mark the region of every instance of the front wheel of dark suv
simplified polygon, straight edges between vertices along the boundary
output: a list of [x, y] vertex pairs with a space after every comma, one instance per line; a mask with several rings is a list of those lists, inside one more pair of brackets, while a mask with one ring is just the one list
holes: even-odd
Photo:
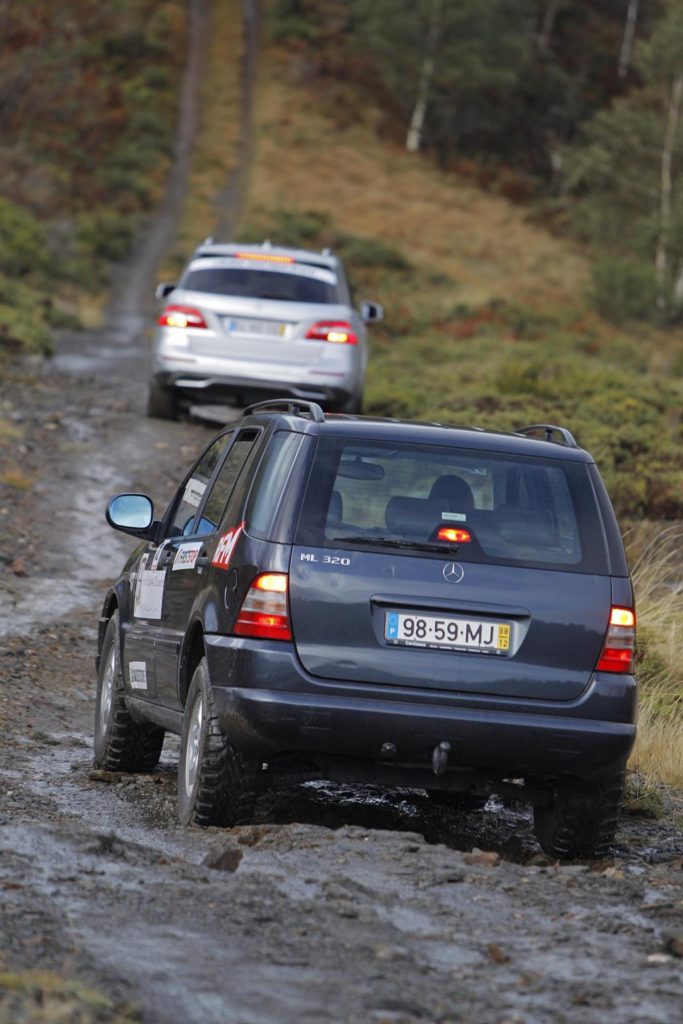
[[181, 735], [178, 776], [178, 810], [180, 822], [184, 825], [215, 826], [227, 827], [251, 822], [253, 815], [257, 790], [258, 766], [246, 759], [232, 747], [219, 725], [206, 659], [203, 658], [194, 672], [185, 708]]
[[582, 857], [600, 858], [608, 853], [615, 835], [619, 810], [623, 796], [625, 775], [622, 771], [600, 782], [591, 783], [566, 780], [559, 783], [549, 803], [534, 807], [534, 832], [545, 854], [563, 859]]
[[131, 717], [127, 707], [120, 659], [119, 622], [118, 612], [115, 612], [109, 621], [101, 650], [97, 686], [94, 738], [95, 763], [101, 768], [111, 771], [151, 772], [158, 762], [164, 741], [164, 730], [155, 726], [136, 722]]

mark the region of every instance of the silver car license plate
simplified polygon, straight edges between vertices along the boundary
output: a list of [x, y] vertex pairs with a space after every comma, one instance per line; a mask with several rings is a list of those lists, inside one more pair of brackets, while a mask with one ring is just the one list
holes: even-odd
[[228, 333], [235, 334], [243, 334], [273, 337], [282, 337], [286, 334], [287, 323], [258, 319], [236, 318], [225, 318], [224, 325]]

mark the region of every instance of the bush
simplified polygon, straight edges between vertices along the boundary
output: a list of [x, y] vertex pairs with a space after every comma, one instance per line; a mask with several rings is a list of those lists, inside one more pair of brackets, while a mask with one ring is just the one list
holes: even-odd
[[27, 275], [37, 270], [43, 270], [47, 268], [46, 238], [42, 227], [30, 211], [0, 196], [0, 271], [12, 277]]
[[657, 307], [658, 286], [653, 268], [639, 261], [614, 258], [607, 258], [599, 261], [593, 266], [590, 300], [596, 311], [612, 322], [619, 324], [635, 320], [655, 321], [662, 318]]

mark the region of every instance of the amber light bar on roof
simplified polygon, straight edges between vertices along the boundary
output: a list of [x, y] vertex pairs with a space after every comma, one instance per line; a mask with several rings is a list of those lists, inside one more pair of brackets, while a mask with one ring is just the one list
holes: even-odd
[[266, 262], [274, 262], [279, 263], [292, 264], [296, 262], [292, 257], [273, 254], [245, 252], [238, 252], [234, 254], [234, 258]]

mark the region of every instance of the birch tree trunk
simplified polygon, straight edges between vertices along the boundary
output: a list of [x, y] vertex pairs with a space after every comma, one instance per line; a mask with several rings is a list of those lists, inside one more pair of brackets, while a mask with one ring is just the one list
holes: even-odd
[[435, 68], [435, 54], [441, 27], [441, 13], [443, 0], [432, 0], [425, 58], [423, 62], [421, 72], [414, 109], [406, 140], [406, 149], [410, 152], [418, 152], [421, 146], [422, 135], [429, 97], [430, 90]]
[[542, 23], [537, 36], [537, 45], [540, 51], [544, 51], [548, 49], [554, 24], [560, 5], [560, 0], [549, 0], [545, 10]]
[[618, 65], [618, 77], [623, 80], [628, 73], [633, 47], [639, 7], [639, 0], [629, 0], [627, 14]]
[[672, 197], [672, 163], [683, 97], [683, 73], [679, 73], [673, 80], [668, 106], [667, 121], [661, 159], [661, 170], [659, 226], [655, 258], [655, 268], [660, 291], [657, 304], [660, 309], [666, 308], [666, 279], [668, 268], [668, 245], [670, 229]]

